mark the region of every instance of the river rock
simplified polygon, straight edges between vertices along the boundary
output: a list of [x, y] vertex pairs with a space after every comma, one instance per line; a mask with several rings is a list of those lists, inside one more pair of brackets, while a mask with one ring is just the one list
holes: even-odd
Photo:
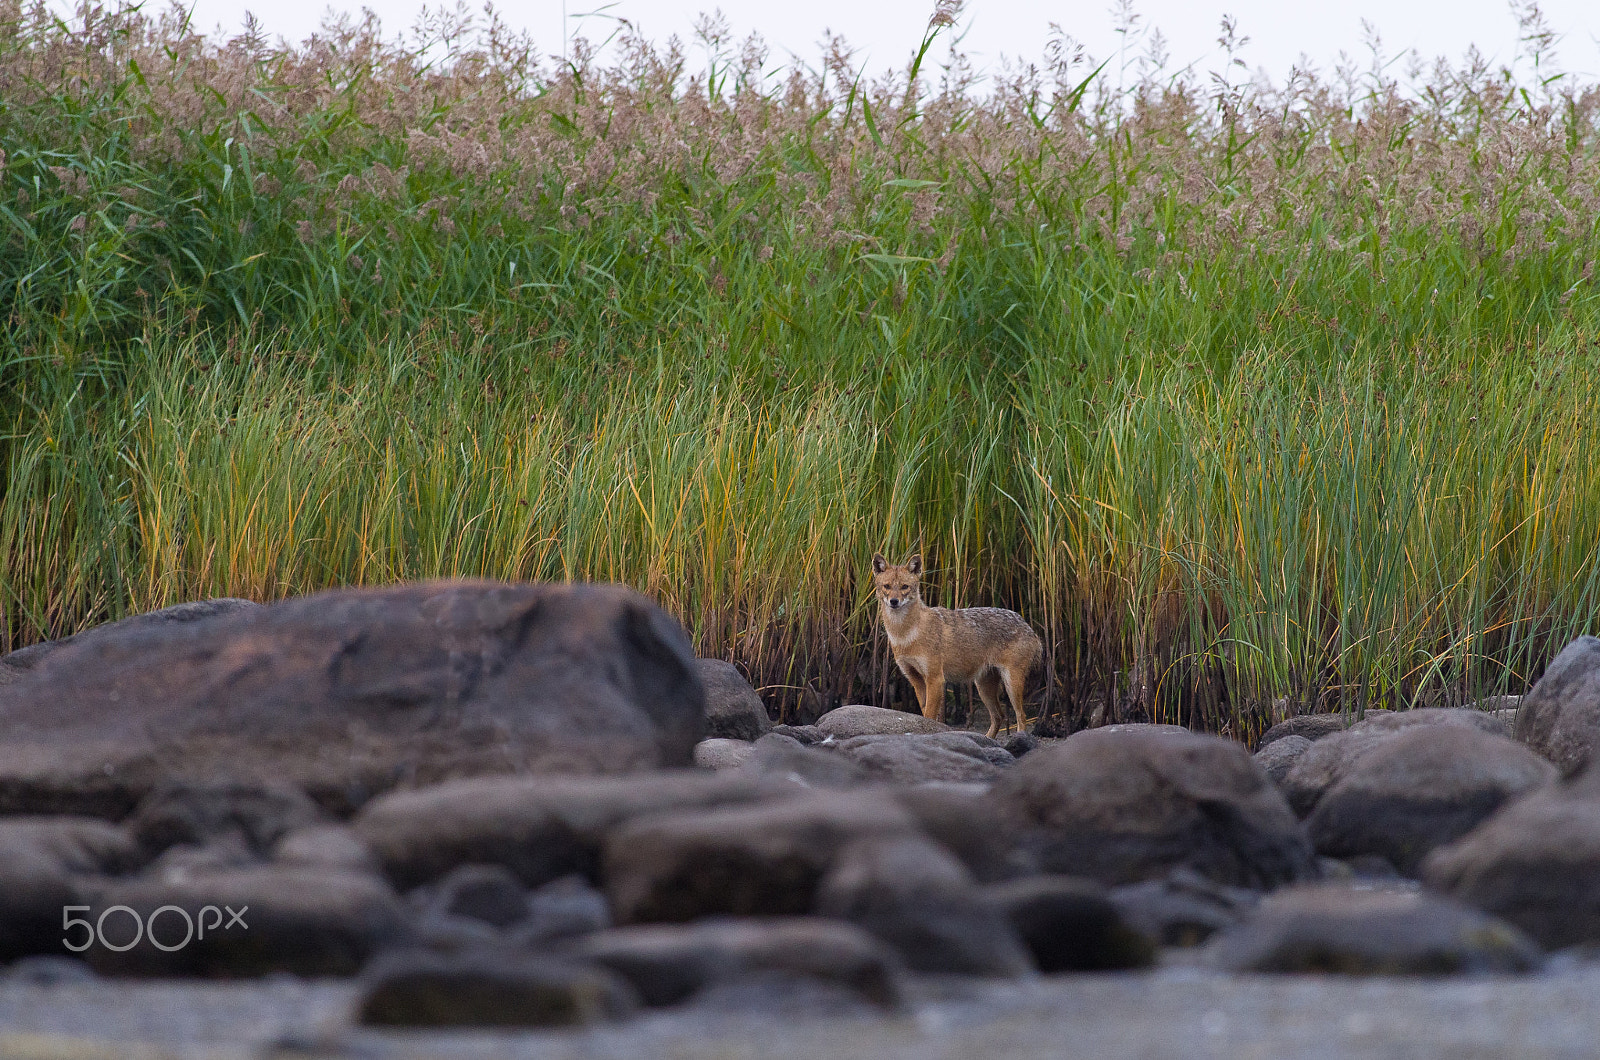
[[878, 1006], [895, 1007], [901, 1003], [900, 965], [890, 949], [858, 927], [842, 921], [809, 917], [769, 918], [707, 921], [682, 925], [648, 925], [619, 928], [582, 937], [568, 950], [573, 956], [608, 967], [628, 980], [649, 1006], [677, 1004], [712, 986], [763, 972], [784, 972], [843, 985]]
[[581, 876], [573, 875], [553, 881], [535, 890], [527, 898], [527, 917], [511, 931], [513, 940], [526, 947], [541, 948], [554, 941], [604, 930], [612, 926], [609, 904], [604, 895]]
[[776, 724], [771, 728], [770, 733], [788, 737], [808, 746], [821, 742], [829, 735], [813, 725], [802, 725]]
[[694, 766], [705, 769], [718, 770], [736, 768], [744, 764], [754, 751], [754, 745], [742, 739], [728, 738], [711, 738], [702, 741], [695, 746], [693, 753]]
[[1462, 725], [1424, 725], [1403, 729], [1358, 758], [1321, 798], [1305, 823], [1318, 853], [1344, 859], [1373, 854], [1382, 855], [1403, 874], [1413, 875], [1423, 858], [1433, 849], [1465, 835], [1507, 801], [1553, 782], [1558, 774], [1554, 766], [1514, 740]]
[[618, 586], [433, 582], [378, 589], [342, 589], [178, 623], [127, 623], [83, 636], [48, 653], [20, 679], [0, 688], [0, 812], [76, 812], [121, 818], [161, 781], [261, 781], [298, 786], [331, 811], [347, 812], [382, 790], [484, 773], [539, 772], [619, 773], [687, 764], [704, 727], [704, 694], [686, 634], [675, 621], [634, 591]]
[[1155, 963], [1155, 941], [1129, 924], [1104, 887], [1092, 880], [1045, 874], [984, 887], [985, 897], [997, 906], [1028, 949], [1038, 970], [1047, 973], [1114, 970], [1145, 967]]
[[1253, 890], [1220, 884], [1185, 868], [1178, 868], [1163, 878], [1114, 888], [1109, 893], [1109, 899], [1130, 927], [1163, 946], [1174, 947], [1194, 947], [1205, 941], [1218, 931], [1228, 928], [1250, 913], [1261, 897]]
[[178, 844], [203, 845], [234, 838], [253, 853], [264, 855], [287, 833], [316, 824], [322, 816], [314, 802], [301, 790], [283, 784], [217, 781], [206, 783], [171, 781], [157, 785], [142, 801], [125, 825], [152, 856]]
[[834, 741], [828, 740], [809, 746], [792, 737], [773, 731], [756, 741], [742, 766], [744, 774], [768, 781], [779, 781], [802, 787], [842, 789], [854, 787], [867, 781], [870, 777], [865, 768], [851, 759], [833, 752]]
[[32, 954], [62, 954], [64, 908], [84, 901], [81, 877], [130, 871], [145, 859], [138, 845], [123, 829], [100, 820], [65, 817], [21, 817], [0, 820], [0, 960], [9, 961]]
[[266, 866], [241, 870], [130, 878], [105, 888], [84, 917], [98, 925], [100, 938], [84, 954], [101, 974], [124, 976], [241, 978], [283, 972], [303, 976], [351, 976], [380, 948], [407, 943], [412, 934], [401, 902], [380, 878], [365, 874], [341, 873], [284, 866]]
[[1254, 760], [1260, 765], [1270, 780], [1276, 785], [1282, 785], [1285, 777], [1298, 759], [1311, 747], [1313, 741], [1305, 736], [1295, 735], [1287, 735], [1266, 744], [1253, 755]]
[[1333, 733], [1315, 741], [1312, 747], [1299, 757], [1283, 779], [1281, 787], [1291, 807], [1302, 817], [1308, 816], [1324, 793], [1336, 784], [1361, 757], [1402, 730], [1421, 725], [1463, 725], [1496, 735], [1506, 735], [1500, 722], [1490, 714], [1468, 709], [1421, 708], [1400, 712], [1367, 711], [1367, 717], [1342, 732]]
[[817, 729], [840, 740], [867, 735], [949, 732], [949, 726], [916, 713], [865, 705], [844, 705], [824, 714], [814, 723]]
[[348, 826], [333, 824], [317, 824], [286, 833], [273, 847], [271, 860], [286, 865], [361, 873], [380, 873], [381, 867], [367, 844]]
[[1297, 715], [1274, 724], [1263, 733], [1258, 745], [1258, 751], [1263, 750], [1278, 740], [1288, 737], [1298, 737], [1314, 742], [1322, 737], [1346, 730], [1348, 719], [1341, 714], [1335, 713]]
[[1423, 880], [1430, 886], [1516, 925], [1549, 950], [1600, 942], [1600, 774], [1588, 773], [1578, 781], [1543, 788], [1511, 803], [1456, 842], [1435, 850], [1420, 867]]
[[706, 692], [706, 737], [753, 741], [773, 728], [765, 706], [754, 689], [734, 665], [723, 660], [700, 658], [695, 661]]
[[976, 888], [970, 874], [952, 854], [922, 835], [860, 838], [843, 849], [817, 891], [816, 912], [852, 921], [892, 947], [911, 971], [1012, 978], [1031, 972], [1030, 958], [1001, 908]]
[[1314, 871], [1311, 846], [1287, 804], [1243, 746], [1214, 736], [1101, 729], [1078, 733], [1053, 747], [1034, 752], [1002, 775], [989, 796], [997, 819], [1011, 822], [1018, 830], [1018, 843], [1035, 857], [1041, 871], [1094, 878], [1110, 886], [1156, 877], [1182, 864], [1221, 882], [1265, 888], [1302, 878]]
[[503, 948], [485, 948], [463, 953], [443, 953], [422, 949], [393, 950], [378, 957], [363, 975], [363, 991], [356, 1005], [356, 1021], [367, 1026], [453, 1028], [482, 1027], [565, 1027], [589, 1024], [626, 1017], [638, 1007], [637, 995], [624, 979], [596, 965]]
[[497, 928], [505, 928], [527, 917], [529, 895], [519, 879], [508, 869], [501, 865], [467, 865], [458, 866], [428, 888], [422, 899], [427, 910], [438, 914], [476, 919]]
[[1036, 862], [1016, 845], [1014, 831], [1008, 822], [998, 816], [992, 802], [984, 797], [990, 785], [921, 784], [893, 789], [892, 798], [911, 815], [921, 832], [957, 856], [978, 882], [989, 883], [1029, 874], [1037, 870]]
[[1360, 975], [1434, 975], [1525, 972], [1538, 968], [1543, 957], [1533, 941], [1512, 926], [1461, 903], [1414, 889], [1369, 889], [1334, 883], [1286, 888], [1266, 897], [1248, 919], [1220, 934], [1207, 945], [1204, 961], [1213, 968], [1234, 972], [1329, 973]]
[[992, 782], [1000, 775], [1001, 769], [1014, 761], [1011, 755], [998, 746], [983, 746], [961, 734], [949, 732], [918, 735], [867, 735], [846, 739], [831, 747], [834, 751], [860, 765], [869, 779], [903, 783], [938, 781], [965, 782]]
[[868, 791], [836, 792], [817, 790], [773, 803], [712, 809], [683, 810], [640, 817], [612, 831], [606, 839], [602, 875], [615, 917], [622, 924], [658, 921], [679, 922], [715, 915], [762, 916], [806, 914], [813, 910], [817, 888], [841, 849], [860, 838], [886, 839], [915, 832], [913, 817], [888, 795]]
[[386, 795], [365, 806], [352, 823], [355, 833], [373, 852], [394, 884], [405, 890], [432, 881], [461, 864], [501, 864], [531, 887], [574, 873], [595, 876], [601, 847], [608, 832], [632, 817], [675, 809], [743, 803], [759, 798], [764, 789], [757, 779], [732, 773], [713, 774], [685, 769], [626, 777], [545, 776], [472, 778]]
[[1515, 736], [1553, 762], [1568, 776], [1574, 776], [1589, 764], [1600, 741], [1600, 638], [1586, 635], [1577, 638], [1563, 648], [1528, 694], [1521, 699], [1515, 721]]

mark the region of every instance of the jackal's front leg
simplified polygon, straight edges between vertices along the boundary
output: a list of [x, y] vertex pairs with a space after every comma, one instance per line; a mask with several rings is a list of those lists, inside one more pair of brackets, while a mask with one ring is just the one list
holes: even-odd
[[921, 702], [923, 716], [933, 721], [942, 721], [942, 715], [944, 699], [944, 677], [942, 669], [930, 669], [924, 678], [925, 687]]
[[926, 690], [926, 684], [923, 674], [914, 667], [906, 664], [899, 664], [900, 669], [911, 685], [918, 703], [919, 710], [924, 709]]

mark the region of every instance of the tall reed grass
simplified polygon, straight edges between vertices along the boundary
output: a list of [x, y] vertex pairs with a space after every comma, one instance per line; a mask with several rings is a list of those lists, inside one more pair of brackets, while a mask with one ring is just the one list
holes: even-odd
[[11, 647], [199, 595], [283, 596], [328, 586], [454, 575], [627, 581], [683, 619], [702, 653], [735, 659], [791, 719], [846, 700], [908, 701], [876, 629], [863, 570], [872, 551], [924, 551], [938, 603], [1015, 606], [1047, 634], [1045, 709], [1067, 728], [1094, 718], [1171, 720], [1249, 735], [1284, 710], [1452, 703], [1527, 686], [1557, 647], [1600, 615], [1600, 474], [1596, 467], [1600, 303], [1591, 281], [1600, 235], [1600, 89], [1554, 77], [1535, 9], [1526, 12], [1533, 79], [1468, 61], [1403, 85], [1374, 69], [1274, 86], [1147, 67], [1120, 93], [1065, 40], [981, 88], [938, 34], [960, 11], [941, 5], [910, 68], [873, 80], [836, 40], [816, 67], [774, 68], [757, 41], [735, 44], [715, 19], [702, 24], [707, 68], [624, 34], [609, 66], [585, 46], [559, 67], [497, 23], [436, 22], [432, 38], [392, 42], [372, 22], [344, 23], [297, 47], [203, 39], [177, 19], [85, 6], [70, 23], [0, 0], [0, 399], [6, 479], [0, 503], [0, 638]]

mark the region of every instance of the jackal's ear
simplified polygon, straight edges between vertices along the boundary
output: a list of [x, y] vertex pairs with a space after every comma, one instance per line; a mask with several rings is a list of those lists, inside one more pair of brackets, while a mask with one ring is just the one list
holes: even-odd
[[872, 567], [874, 572], [880, 574], [884, 572], [887, 568], [887, 564], [885, 558], [880, 554], [875, 554], [872, 558]]
[[920, 553], [914, 553], [907, 561], [905, 565], [909, 573], [913, 575], [919, 575], [922, 568], [922, 558]]

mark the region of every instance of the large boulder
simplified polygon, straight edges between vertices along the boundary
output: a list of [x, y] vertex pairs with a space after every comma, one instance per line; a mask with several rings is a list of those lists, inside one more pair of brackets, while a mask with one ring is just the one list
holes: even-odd
[[477, 774], [528, 771], [613, 773], [687, 764], [703, 728], [703, 690], [683, 628], [640, 595], [618, 586], [436, 582], [381, 589], [340, 590], [178, 622], [131, 621], [87, 633], [47, 653], [21, 678], [0, 688], [0, 812], [77, 812], [120, 818], [160, 781], [264, 781], [299, 786], [325, 807], [344, 813], [385, 789]]
[[1600, 638], [1584, 635], [1569, 643], [1554, 659], [1530, 692], [1520, 700], [1515, 718], [1515, 736], [1553, 762], [1568, 776], [1576, 775], [1590, 763], [1600, 742]]
[[742, 803], [755, 800], [765, 790], [757, 779], [732, 773], [714, 774], [695, 771], [666, 771], [630, 777], [543, 776], [470, 778], [414, 790], [393, 792], [369, 803], [353, 821], [352, 828], [398, 886], [408, 889], [438, 878], [460, 864], [499, 864], [513, 871], [527, 886], [536, 886], [573, 873], [596, 876], [602, 845], [610, 831], [633, 817], [670, 810]]
[[132, 628], [157, 627], [190, 623], [226, 614], [257, 609], [262, 605], [249, 600], [237, 598], [214, 598], [182, 603], [91, 628], [77, 634], [27, 646], [0, 657], [0, 665], [14, 672], [34, 669], [47, 657], [62, 648], [108, 635], [114, 635]]
[[857, 736], [874, 735], [943, 732], [949, 730], [949, 726], [914, 713], [865, 705], [844, 705], [824, 714], [815, 721], [815, 727], [826, 735], [842, 740]]
[[706, 693], [706, 737], [752, 741], [772, 730], [772, 723], [765, 707], [755, 690], [734, 665], [723, 660], [700, 658], [695, 661]]
[[1590, 773], [1578, 781], [1544, 788], [1510, 804], [1455, 843], [1437, 849], [1422, 863], [1421, 872], [1424, 882], [1521, 928], [1550, 950], [1583, 943], [1600, 943], [1600, 774]]
[[997, 817], [1018, 829], [1018, 843], [1033, 855], [1042, 871], [1090, 877], [1108, 885], [1136, 882], [1184, 865], [1221, 882], [1266, 888], [1305, 877], [1314, 871], [1311, 848], [1303, 830], [1283, 799], [1242, 745], [1210, 735], [1100, 729], [1081, 732], [1050, 748], [1034, 751], [1004, 774], [989, 795]]
[[1317, 853], [1342, 859], [1374, 854], [1383, 856], [1401, 872], [1410, 876], [1429, 852], [1466, 834], [1508, 801], [1556, 780], [1556, 768], [1518, 742], [1464, 725], [1422, 725], [1403, 729], [1359, 758], [1320, 799], [1306, 824]]
[[1491, 714], [1469, 709], [1421, 708], [1400, 712], [1367, 711], [1368, 717], [1341, 732], [1332, 733], [1314, 741], [1313, 745], [1298, 757], [1280, 784], [1291, 807], [1302, 817], [1308, 816], [1324, 793], [1331, 788], [1366, 754], [1401, 731], [1415, 726], [1460, 725], [1501, 736], [1506, 735], [1502, 723]]
[[602, 874], [615, 916], [620, 923], [688, 921], [712, 915], [766, 916], [807, 914], [813, 910], [818, 887], [841, 849], [859, 839], [885, 840], [915, 832], [914, 818], [888, 795], [865, 791], [837, 792], [817, 790], [773, 803], [715, 809], [683, 810], [637, 818], [611, 832], [606, 841]]
[[1232, 972], [1333, 973], [1360, 975], [1440, 975], [1466, 973], [1508, 973], [1535, 970], [1543, 961], [1538, 947], [1524, 933], [1475, 909], [1442, 897], [1410, 889], [1379, 890], [1355, 888], [1341, 883], [1287, 888], [1266, 897], [1248, 919], [1216, 936], [1206, 947], [1205, 962], [1215, 968]]

